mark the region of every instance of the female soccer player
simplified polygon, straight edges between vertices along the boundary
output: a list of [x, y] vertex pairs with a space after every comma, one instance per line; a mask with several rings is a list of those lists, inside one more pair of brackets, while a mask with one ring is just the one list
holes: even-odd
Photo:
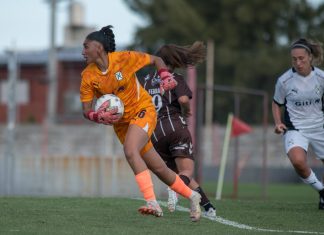
[[[192, 178], [194, 171], [194, 161], [192, 141], [191, 135], [187, 127], [186, 118], [191, 115], [189, 100], [192, 98], [192, 93], [185, 80], [182, 74], [173, 73], [174, 77], [177, 82], [176, 88], [168, 91], [162, 96], [159, 89], [161, 79], [157, 71], [145, 77], [143, 86], [149, 92], [152, 97], [153, 102], [158, 113], [158, 124], [152, 135], [151, 140], [156, 150], [167, 164], [169, 168], [177, 172], [186, 185], [201, 194], [202, 198], [200, 205], [204, 207], [206, 216], [212, 218], [216, 218], [216, 209], [211, 203], [198, 183]], [[189, 46], [180, 46], [172, 44], [164, 45], [157, 51], [156, 55], [163, 59], [170, 72], [174, 72], [175, 68], [185, 68], [188, 66], [193, 66], [201, 62], [205, 59], [206, 51], [203, 43], [198, 41]], [[176, 205], [178, 200], [176, 193], [168, 187], [168, 209], [172, 212], [176, 209]]]
[[[275, 133], [282, 134], [286, 153], [296, 172], [300, 177], [304, 183], [308, 184], [319, 192], [320, 198], [319, 205], [319, 209], [324, 210], [324, 187], [307, 163], [307, 151], [310, 144], [318, 158], [324, 163], [324, 119], [323, 110], [324, 78], [324, 72], [313, 65], [318, 65], [322, 62], [323, 54], [321, 44], [310, 40], [301, 38], [294, 42], [291, 46], [291, 50], [292, 68], [279, 77], [276, 84], [272, 105], [272, 111], [275, 124]], [[281, 113], [281, 107], [284, 107], [284, 117], [282, 122]]]
[[[166, 66], [161, 58], [144, 53], [132, 51], [125, 51], [115, 52], [115, 41], [112, 26], [109, 25], [91, 33], [84, 39], [82, 54], [86, 60], [87, 66], [81, 74], [82, 78], [80, 90], [80, 97], [82, 104], [84, 117], [92, 121], [108, 125], [113, 125], [115, 132], [123, 146], [124, 152], [127, 160], [135, 175], [136, 181], [147, 203], [144, 207], [139, 208], [139, 212], [143, 214], [150, 214], [160, 217], [163, 213], [156, 199], [150, 174], [149, 169], [154, 173], [166, 184], [171, 188], [186, 198], [190, 199], [190, 216], [192, 221], [199, 221], [201, 213], [199, 204], [200, 200], [200, 195], [186, 186], [176, 173], [169, 169], [155, 150], [150, 140], [150, 137], [156, 125], [156, 113], [154, 105], [152, 104], [151, 97], [139, 83], [135, 75], [136, 71], [149, 64], [154, 64], [157, 68], [162, 79], [161, 90], [168, 90], [172, 89], [176, 86], [176, 82], [171, 74], [167, 71]], [[116, 114], [117, 110], [105, 111], [102, 109], [96, 112], [92, 109], [94, 100], [105, 94], [110, 94], [112, 93], [116, 95], [124, 102], [124, 116], [120, 119]]]

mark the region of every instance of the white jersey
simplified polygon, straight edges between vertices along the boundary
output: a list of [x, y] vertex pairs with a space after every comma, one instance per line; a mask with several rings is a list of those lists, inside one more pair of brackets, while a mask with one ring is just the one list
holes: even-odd
[[297, 130], [323, 128], [324, 122], [323, 100], [324, 86], [324, 71], [321, 70], [315, 67], [308, 76], [304, 77], [298, 74], [294, 69], [290, 69], [281, 76], [279, 77], [275, 87], [275, 91], [273, 99], [278, 105], [285, 105], [284, 122], [288, 129], [295, 129]]

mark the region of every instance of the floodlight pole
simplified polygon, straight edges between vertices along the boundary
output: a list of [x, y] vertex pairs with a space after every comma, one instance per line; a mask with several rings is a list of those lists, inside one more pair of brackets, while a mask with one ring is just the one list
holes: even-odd
[[6, 188], [5, 190], [7, 196], [13, 193], [14, 183], [14, 162], [15, 136], [16, 114], [16, 92], [17, 70], [17, 57], [16, 52], [17, 51], [13, 50], [8, 52], [8, 69], [9, 73], [8, 86], [8, 99], [7, 125], [6, 144], [5, 165], [5, 182]]
[[[205, 141], [208, 146], [212, 146], [213, 145], [212, 141], [213, 129], [213, 101], [214, 91], [212, 88], [214, 84], [214, 60], [215, 56], [214, 55], [214, 42], [211, 38], [207, 41], [206, 62], [206, 87], [211, 89], [206, 89], [205, 108], [205, 133], [206, 137], [204, 141]], [[213, 154], [211, 151], [206, 151], [203, 155], [199, 155], [199, 159], [201, 163], [203, 161], [202, 156], [204, 156], [204, 158], [211, 159]], [[200, 183], [199, 180], [198, 183]]]
[[[214, 43], [212, 40], [208, 40], [207, 45], [207, 58], [206, 69], [207, 73], [206, 80], [206, 87], [208, 88], [212, 88], [214, 84]], [[206, 92], [205, 121], [208, 128], [209, 129], [211, 129], [213, 122], [213, 99], [214, 89], [208, 89]]]
[[56, 70], [57, 64], [57, 58], [55, 45], [56, 29], [56, 1], [58, 0], [50, 0], [50, 44], [48, 62], [48, 86], [47, 107], [47, 123], [49, 124], [53, 124], [56, 120], [56, 115], [57, 95], [57, 74]]
[[267, 93], [265, 93], [267, 92], [263, 93], [263, 138], [262, 136], [263, 143], [262, 164], [262, 170], [263, 168], [262, 177], [262, 181], [264, 186], [262, 192], [263, 199], [266, 199], [267, 197], [267, 187], [266, 187], [268, 179], [267, 164], [267, 155], [268, 147], [266, 142], [267, 138], [268, 118], [268, 109], [269, 97]]

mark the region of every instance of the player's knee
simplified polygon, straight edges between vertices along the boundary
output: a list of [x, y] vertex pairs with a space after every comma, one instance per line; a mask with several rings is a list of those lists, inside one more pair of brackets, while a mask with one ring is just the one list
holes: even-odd
[[293, 165], [295, 169], [299, 171], [303, 171], [307, 169], [308, 169], [308, 167], [306, 163], [304, 162], [306, 161], [300, 160], [296, 160], [292, 162]]
[[125, 156], [128, 162], [130, 162], [134, 161], [134, 157], [135, 158], [138, 151], [134, 148], [130, 146], [126, 145], [124, 145], [123, 148]]

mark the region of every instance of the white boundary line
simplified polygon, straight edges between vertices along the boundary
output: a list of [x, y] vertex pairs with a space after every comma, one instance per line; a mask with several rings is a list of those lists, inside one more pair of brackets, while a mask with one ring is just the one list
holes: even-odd
[[[237, 222], [228, 220], [219, 216], [216, 216], [216, 218], [212, 218], [205, 216], [202, 212], [202, 217], [222, 224], [234, 227], [241, 229], [251, 230], [258, 231], [266, 232], [283, 233], [289, 233], [308, 234], [324, 234], [324, 232], [320, 232], [302, 231], [286, 230], [282, 230], [266, 229], [249, 226], [250, 225], [241, 224]], [[176, 210], [179, 211], [185, 212], [189, 212], [189, 209], [181, 206], [177, 205]], [[167, 203], [163, 201], [158, 201], [161, 206], [166, 207], [167, 207]], [[140, 199], [136, 198], [139, 200], [143, 200], [144, 199]]]

